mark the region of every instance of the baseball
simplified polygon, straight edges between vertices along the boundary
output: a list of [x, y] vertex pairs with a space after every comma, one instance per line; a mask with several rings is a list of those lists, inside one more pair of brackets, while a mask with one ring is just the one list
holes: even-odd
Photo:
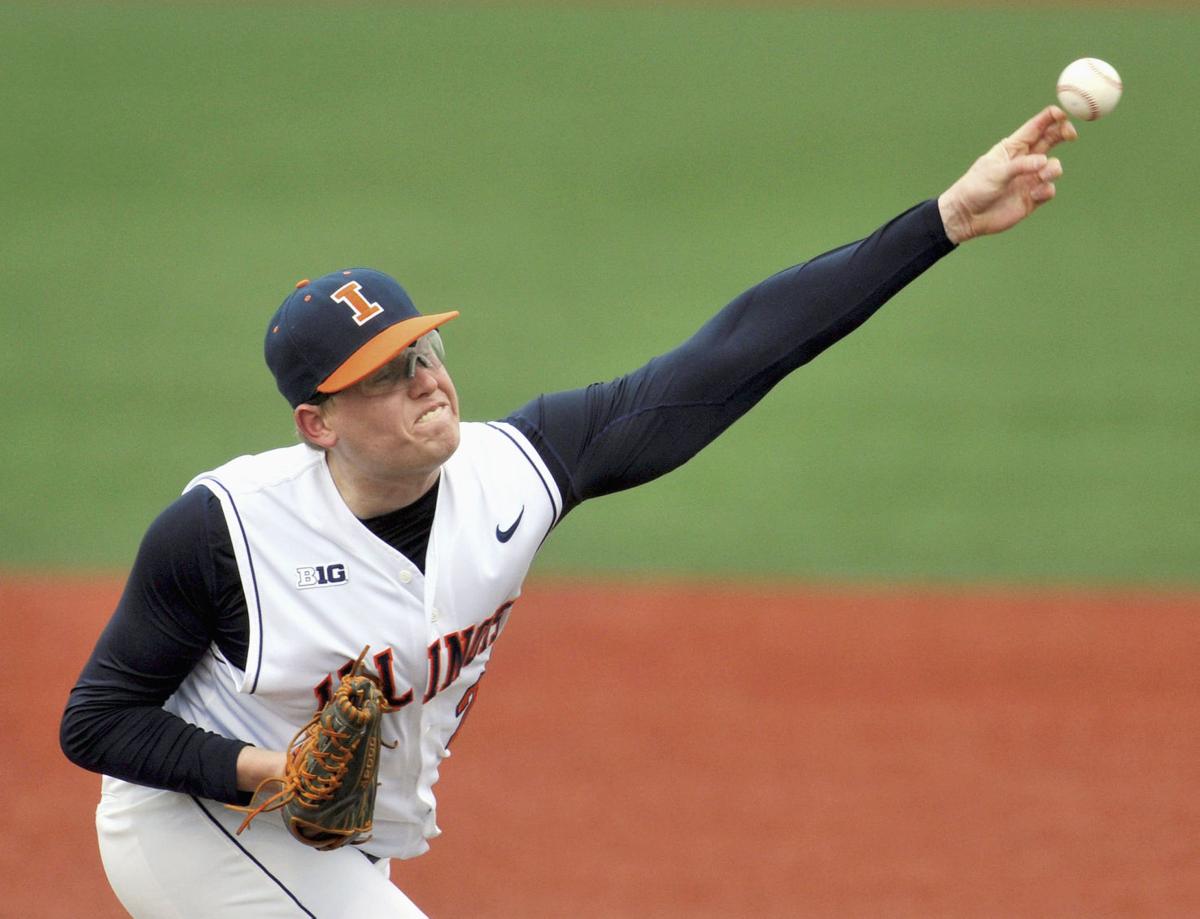
[[1123, 90], [1123, 85], [1117, 71], [1105, 61], [1095, 58], [1083, 58], [1073, 62], [1066, 67], [1058, 79], [1056, 90], [1059, 102], [1070, 115], [1083, 120], [1092, 121], [1110, 113], [1118, 103]]

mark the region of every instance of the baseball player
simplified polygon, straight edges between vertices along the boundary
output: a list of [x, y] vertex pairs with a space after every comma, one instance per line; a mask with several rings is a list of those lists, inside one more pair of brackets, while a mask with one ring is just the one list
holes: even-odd
[[[264, 354], [303, 443], [237, 459], [196, 476], [147, 530], [119, 603], [71, 693], [61, 725], [62, 748], [73, 762], [104, 775], [96, 820], [103, 866], [118, 897], [133, 916], [421, 916], [419, 909], [389, 880], [389, 859], [417, 857], [439, 833], [434, 793], [440, 762], [470, 708], [536, 552], [559, 521], [583, 501], [649, 481], [687, 461], [795, 369], [856, 328], [901, 288], [970, 238], [1007, 230], [1053, 196], [1062, 165], [1048, 153], [1077, 134], [1062, 110], [1049, 106], [991, 149], [940, 197], [918, 204], [869, 235], [762, 281], [728, 304], [679, 347], [614, 381], [538, 397], [499, 421], [463, 424], [439, 329], [458, 313], [420, 314], [395, 279], [358, 267], [296, 284], [268, 323]], [[238, 836], [242, 816], [224, 805], [245, 805], [260, 781], [284, 773], [285, 748], [366, 645], [367, 663], [388, 696], [373, 838], [328, 853], [304, 847], [266, 815]]]

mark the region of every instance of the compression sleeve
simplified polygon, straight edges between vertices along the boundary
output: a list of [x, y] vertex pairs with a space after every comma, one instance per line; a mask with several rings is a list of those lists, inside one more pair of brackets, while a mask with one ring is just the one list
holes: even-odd
[[506, 419], [526, 435], [545, 460], [564, 497], [564, 513], [585, 500], [644, 483], [682, 465], [752, 407], [781, 379], [860, 326], [898, 291], [955, 248], [946, 236], [935, 199], [906, 211], [864, 239], [829, 252], [770, 277], [736, 298], [679, 347], [625, 376], [582, 389], [539, 396]]
[[191, 724], [161, 708], [215, 640], [225, 654], [245, 665], [245, 606], [226, 526], [218, 504], [206, 489], [195, 489], [178, 498], [148, 527], [121, 599], [70, 694], [60, 728], [60, 744], [68, 758], [82, 767], [136, 783], [183, 792], [230, 803], [246, 800], [236, 787], [236, 759], [245, 742], [225, 738]]

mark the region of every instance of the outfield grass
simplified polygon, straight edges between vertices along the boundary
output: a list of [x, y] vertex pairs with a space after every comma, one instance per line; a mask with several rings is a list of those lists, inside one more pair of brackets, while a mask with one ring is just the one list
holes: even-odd
[[1052, 98], [1053, 78], [1074, 56], [1100, 55], [1119, 67], [1129, 87], [1120, 108], [1067, 151], [1059, 201], [1013, 234], [966, 247], [915, 284], [866, 327], [784, 384], [707, 452], [667, 479], [579, 510], [547, 546], [539, 570], [755, 572], [805, 577], [1193, 583], [1200, 581], [1197, 259], [1196, 126], [1184, 99], [1196, 98], [1200, 16], [1194, 13], [551, 9], [191, 4], [49, 5], [0, 4], [5, 189], [3, 347], [9, 433], [0, 449], [0, 565], [126, 566], [147, 523], [193, 474], [230, 456], [290, 441], [290, 419], [260, 358], [264, 322], [295, 280], [351, 264], [371, 264], [400, 276], [422, 308], [463, 310], [446, 334], [466, 417], [494, 418], [540, 392], [613, 376], [674, 345], [724, 302], [768, 273], [856, 237], [953, 180], [989, 144]]

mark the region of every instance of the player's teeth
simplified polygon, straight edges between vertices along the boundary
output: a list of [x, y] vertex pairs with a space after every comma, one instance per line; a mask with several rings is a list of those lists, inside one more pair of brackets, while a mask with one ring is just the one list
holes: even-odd
[[418, 422], [422, 422], [439, 413], [444, 409], [444, 406], [439, 406], [430, 410], [422, 415], [418, 420]]

